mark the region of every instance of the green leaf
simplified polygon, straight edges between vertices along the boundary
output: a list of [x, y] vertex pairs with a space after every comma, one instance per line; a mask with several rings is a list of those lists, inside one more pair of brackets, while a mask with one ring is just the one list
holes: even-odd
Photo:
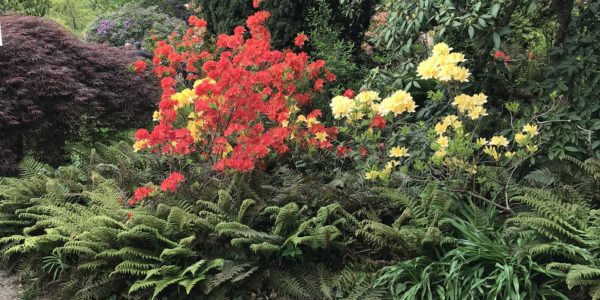
[[495, 31], [492, 35], [492, 37], [494, 44], [494, 46], [497, 50], [500, 46], [501, 42], [499, 34], [496, 32]]
[[568, 146], [564, 147], [564, 149], [570, 152], [581, 152], [581, 150], [575, 147], [571, 146]]
[[495, 19], [497, 16], [500, 8], [500, 4], [497, 3], [493, 5], [491, 9], [491, 14]]
[[474, 36], [474, 27], [470, 25], [469, 24], [468, 30], [469, 38], [471, 38], [471, 40]]

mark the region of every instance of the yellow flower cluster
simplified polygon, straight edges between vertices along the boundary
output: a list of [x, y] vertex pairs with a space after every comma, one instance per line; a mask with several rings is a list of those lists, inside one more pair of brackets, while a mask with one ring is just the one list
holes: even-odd
[[147, 140], [143, 139], [145, 140], [139, 140], [135, 142], [133, 146], [134, 152], [137, 152], [147, 147]]
[[473, 120], [477, 119], [482, 116], [486, 116], [487, 112], [485, 108], [483, 108], [483, 104], [487, 103], [487, 97], [484, 93], [481, 93], [470, 96], [463, 94], [456, 96], [452, 105], [457, 107], [458, 111], [463, 114], [467, 114]]
[[396, 116], [399, 114], [406, 112], [415, 112], [416, 105], [411, 95], [403, 90], [399, 90], [389, 97], [382, 100], [378, 107], [379, 115], [385, 116], [391, 112]]
[[384, 117], [392, 112], [396, 116], [405, 112], [414, 112], [417, 106], [413, 100], [412, 96], [407, 92], [400, 90], [378, 103], [381, 99], [378, 93], [374, 91], [362, 91], [352, 99], [345, 96], [336, 96], [331, 100], [330, 105], [334, 118], [339, 119], [346, 118], [349, 122], [362, 119], [366, 113], [377, 113]]
[[440, 136], [444, 135], [449, 127], [458, 128], [462, 127], [462, 123], [459, 121], [457, 116], [453, 115], [449, 115], [444, 118], [442, 122], [438, 122], [435, 126], [435, 130], [437, 135]]
[[515, 136], [515, 141], [520, 145], [524, 145], [528, 144], [529, 140], [533, 137], [538, 134], [538, 126], [536, 125], [531, 125], [529, 124], [524, 126], [521, 133], [516, 133]]
[[376, 179], [386, 180], [388, 179], [393, 169], [400, 164], [400, 162], [395, 160], [394, 160], [387, 162], [383, 170], [375, 170], [367, 171], [365, 174], [365, 179], [370, 180], [378, 180]]
[[184, 106], [191, 104], [193, 104], [195, 100], [197, 97], [194, 90], [189, 89], [185, 89], [181, 91], [172, 95], [171, 99], [177, 102], [177, 105], [175, 106], [175, 110]]
[[464, 62], [465, 58], [463, 54], [458, 52], [452, 53], [450, 47], [444, 43], [438, 43], [433, 48], [432, 55], [427, 59], [419, 64], [417, 71], [418, 75], [423, 79], [436, 79], [442, 81], [448, 81], [453, 80], [461, 82], [468, 82], [469, 72], [466, 68], [457, 65]]
[[371, 105], [375, 100], [379, 100], [382, 98], [380, 98], [378, 93], [374, 91], [362, 91], [355, 97], [360, 103], [365, 103], [363, 104]]
[[[296, 119], [296, 122], [299, 123], [305, 123], [307, 128], [311, 128], [314, 124], [319, 124], [320, 122], [315, 118], [317, 117], [312, 117], [306, 118], [306, 116], [302, 115], [298, 115]], [[286, 126], [283, 127], [287, 127], [287, 123], [286, 122]]]
[[[502, 154], [498, 151], [498, 147], [508, 147], [509, 142], [507, 138], [503, 136], [494, 136], [488, 141], [484, 138], [478, 139], [477, 144], [483, 146], [485, 146], [483, 152], [491, 157], [496, 161], [497, 161], [501, 158]], [[510, 151], [508, 151], [503, 154], [508, 158], [512, 158], [515, 153]]]
[[344, 117], [347, 117], [355, 110], [356, 106], [355, 102], [351, 99], [347, 97], [343, 96], [335, 96], [331, 101], [330, 106], [335, 119], [340, 119]]
[[437, 123], [434, 128], [436, 133], [438, 137], [437, 138], [436, 143], [439, 147], [433, 156], [437, 160], [441, 159], [446, 156], [447, 152], [446, 150], [449, 146], [449, 138], [444, 135], [450, 127], [457, 129], [462, 127], [462, 124], [458, 117], [454, 115], [447, 115], [442, 121]]

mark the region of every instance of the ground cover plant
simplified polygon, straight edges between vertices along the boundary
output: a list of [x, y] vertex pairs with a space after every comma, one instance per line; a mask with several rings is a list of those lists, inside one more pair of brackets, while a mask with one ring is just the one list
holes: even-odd
[[[306, 32], [296, 32], [286, 41], [272, 31], [285, 25], [285, 17], [272, 10], [289, 5], [257, 0], [245, 3], [198, 1], [187, 2], [187, 27], [155, 40], [152, 58], [131, 62], [128, 77], [153, 83], [161, 94], [145, 98], [156, 104], [126, 111], [149, 121], [134, 131], [102, 142], [71, 142], [67, 148], [71, 163], [54, 167], [29, 156], [20, 161], [17, 176], [0, 178], [0, 249], [3, 267], [19, 275], [23, 284], [21, 298], [80, 299], [588, 299], [600, 299], [599, 205], [600, 161], [596, 155], [595, 108], [590, 97], [572, 90], [592, 92], [596, 74], [559, 67], [591, 50], [587, 39], [596, 35], [598, 5], [593, 1], [554, 1], [551, 11], [518, 1], [400, 1], [311, 1], [295, 3], [306, 9]], [[524, 39], [535, 46], [533, 56], [548, 50], [548, 63], [530, 62], [530, 70], [516, 64]], [[555, 26], [555, 41], [546, 44], [530, 22]], [[348, 28], [360, 28], [365, 14], [374, 16], [366, 36], [348, 34]], [[212, 25], [200, 16], [228, 12], [235, 18]], [[555, 88], [541, 72], [558, 72], [568, 90]], [[586, 137], [561, 133], [574, 123], [588, 132]], [[339, 21], [342, 14], [348, 27], [327, 25]], [[569, 22], [559, 8], [570, 8]], [[535, 99], [524, 97], [538, 88]], [[290, 16], [290, 25], [298, 25], [296, 16]], [[131, 98], [133, 91], [119, 91]]]

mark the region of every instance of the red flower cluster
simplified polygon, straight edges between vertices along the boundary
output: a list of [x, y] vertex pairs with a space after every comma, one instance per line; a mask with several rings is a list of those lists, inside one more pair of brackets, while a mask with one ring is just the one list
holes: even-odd
[[302, 48], [304, 44], [308, 39], [308, 36], [302, 33], [303, 34], [298, 34], [294, 41], [294, 44], [298, 47]]
[[385, 129], [386, 123], [385, 119], [378, 114], [376, 114], [373, 118], [371, 122], [371, 126], [375, 128], [382, 129], [383, 131], [384, 127]]
[[145, 61], [138, 60], [133, 63], [132, 66], [135, 72], [136, 73], [138, 74], [144, 71], [146, 71], [145, 70], [147, 66]]
[[185, 180], [185, 178], [181, 173], [177, 172], [173, 172], [162, 182], [160, 186], [161, 190], [166, 192], [167, 191], [174, 192], [177, 188], [179, 184]]
[[145, 187], [140, 187], [135, 190], [134, 192], [134, 196], [130, 199], [128, 203], [131, 205], [133, 205], [141, 201], [146, 198], [153, 192], [154, 192], [154, 188], [150, 187], [147, 187], [143, 186]]
[[[325, 68], [324, 60], [311, 61], [306, 53], [271, 50], [271, 34], [264, 25], [269, 16], [269, 12], [261, 11], [249, 17], [246, 23], [247, 27], [237, 26], [232, 35], [219, 35], [217, 41], [217, 49], [212, 53], [203, 50], [203, 41], [206, 30], [206, 22], [196, 17], [189, 17], [190, 27], [184, 36], [171, 35], [168, 41], [159, 41], [153, 61], [155, 74], [161, 79], [162, 95], [157, 115], [159, 123], [150, 131], [141, 128], [136, 134], [136, 149], [150, 148], [156, 153], [182, 155], [187, 155], [194, 152], [211, 161], [215, 170], [226, 170], [251, 171], [268, 155], [286, 153], [291, 143], [296, 145], [323, 148], [332, 148], [330, 141], [337, 135], [337, 129], [324, 127], [317, 119], [322, 113], [317, 110], [302, 116], [302, 107], [310, 102], [313, 92], [321, 90], [325, 82], [335, 80], [335, 75]], [[185, 70], [187, 75], [185, 84], [195, 88], [177, 93], [176, 78], [178, 70]], [[161, 190], [173, 190], [174, 178], [161, 184]], [[295, 40], [300, 44], [304, 43], [307, 37], [301, 33]]]

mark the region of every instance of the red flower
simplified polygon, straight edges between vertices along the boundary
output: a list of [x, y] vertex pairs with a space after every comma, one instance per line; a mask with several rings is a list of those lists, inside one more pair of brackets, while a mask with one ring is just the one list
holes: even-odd
[[294, 44], [298, 47], [302, 48], [303, 47], [305, 42], [308, 40], [308, 36], [302, 33], [297, 35], [294, 41]]
[[174, 192], [177, 188], [179, 184], [185, 180], [184, 176], [180, 173], [176, 172], [172, 172], [161, 184], [160, 187], [162, 191], [167, 191]]
[[127, 215], [127, 220], [130, 220], [132, 217], [132, 212], [128, 212]]
[[314, 89], [316, 90], [320, 90], [322, 89], [324, 84], [324, 80], [320, 79], [319, 78], [316, 82], [315, 80]]
[[343, 96], [350, 98], [354, 98], [355, 95], [355, 91], [351, 89], [346, 89], [343, 94]]
[[364, 147], [360, 146], [359, 147], [360, 155], [362, 156], [366, 156], [368, 152], [367, 151]]
[[511, 57], [502, 51], [499, 50], [495, 52], [494, 57], [495, 60], [503, 61], [506, 64], [511, 61]]
[[143, 200], [143, 199], [147, 197], [154, 191], [154, 187], [147, 187], [143, 186], [138, 188], [134, 191], [134, 196], [129, 200], [129, 204], [132, 205]]
[[262, 1], [263, 0], [253, 0], [253, 8], [258, 8], [259, 6]]
[[373, 118], [371, 124], [371, 126], [375, 128], [384, 129], [386, 125], [386, 123], [385, 119], [378, 114], [376, 114]]
[[341, 145], [337, 147], [336, 155], [340, 156], [345, 157], [347, 152], [350, 150], [351, 150], [351, 148]]
[[138, 74], [144, 71], [146, 71], [145, 70], [147, 66], [145, 61], [139, 60], [137, 61], [135, 61], [132, 65], [135, 72], [136, 73]]

